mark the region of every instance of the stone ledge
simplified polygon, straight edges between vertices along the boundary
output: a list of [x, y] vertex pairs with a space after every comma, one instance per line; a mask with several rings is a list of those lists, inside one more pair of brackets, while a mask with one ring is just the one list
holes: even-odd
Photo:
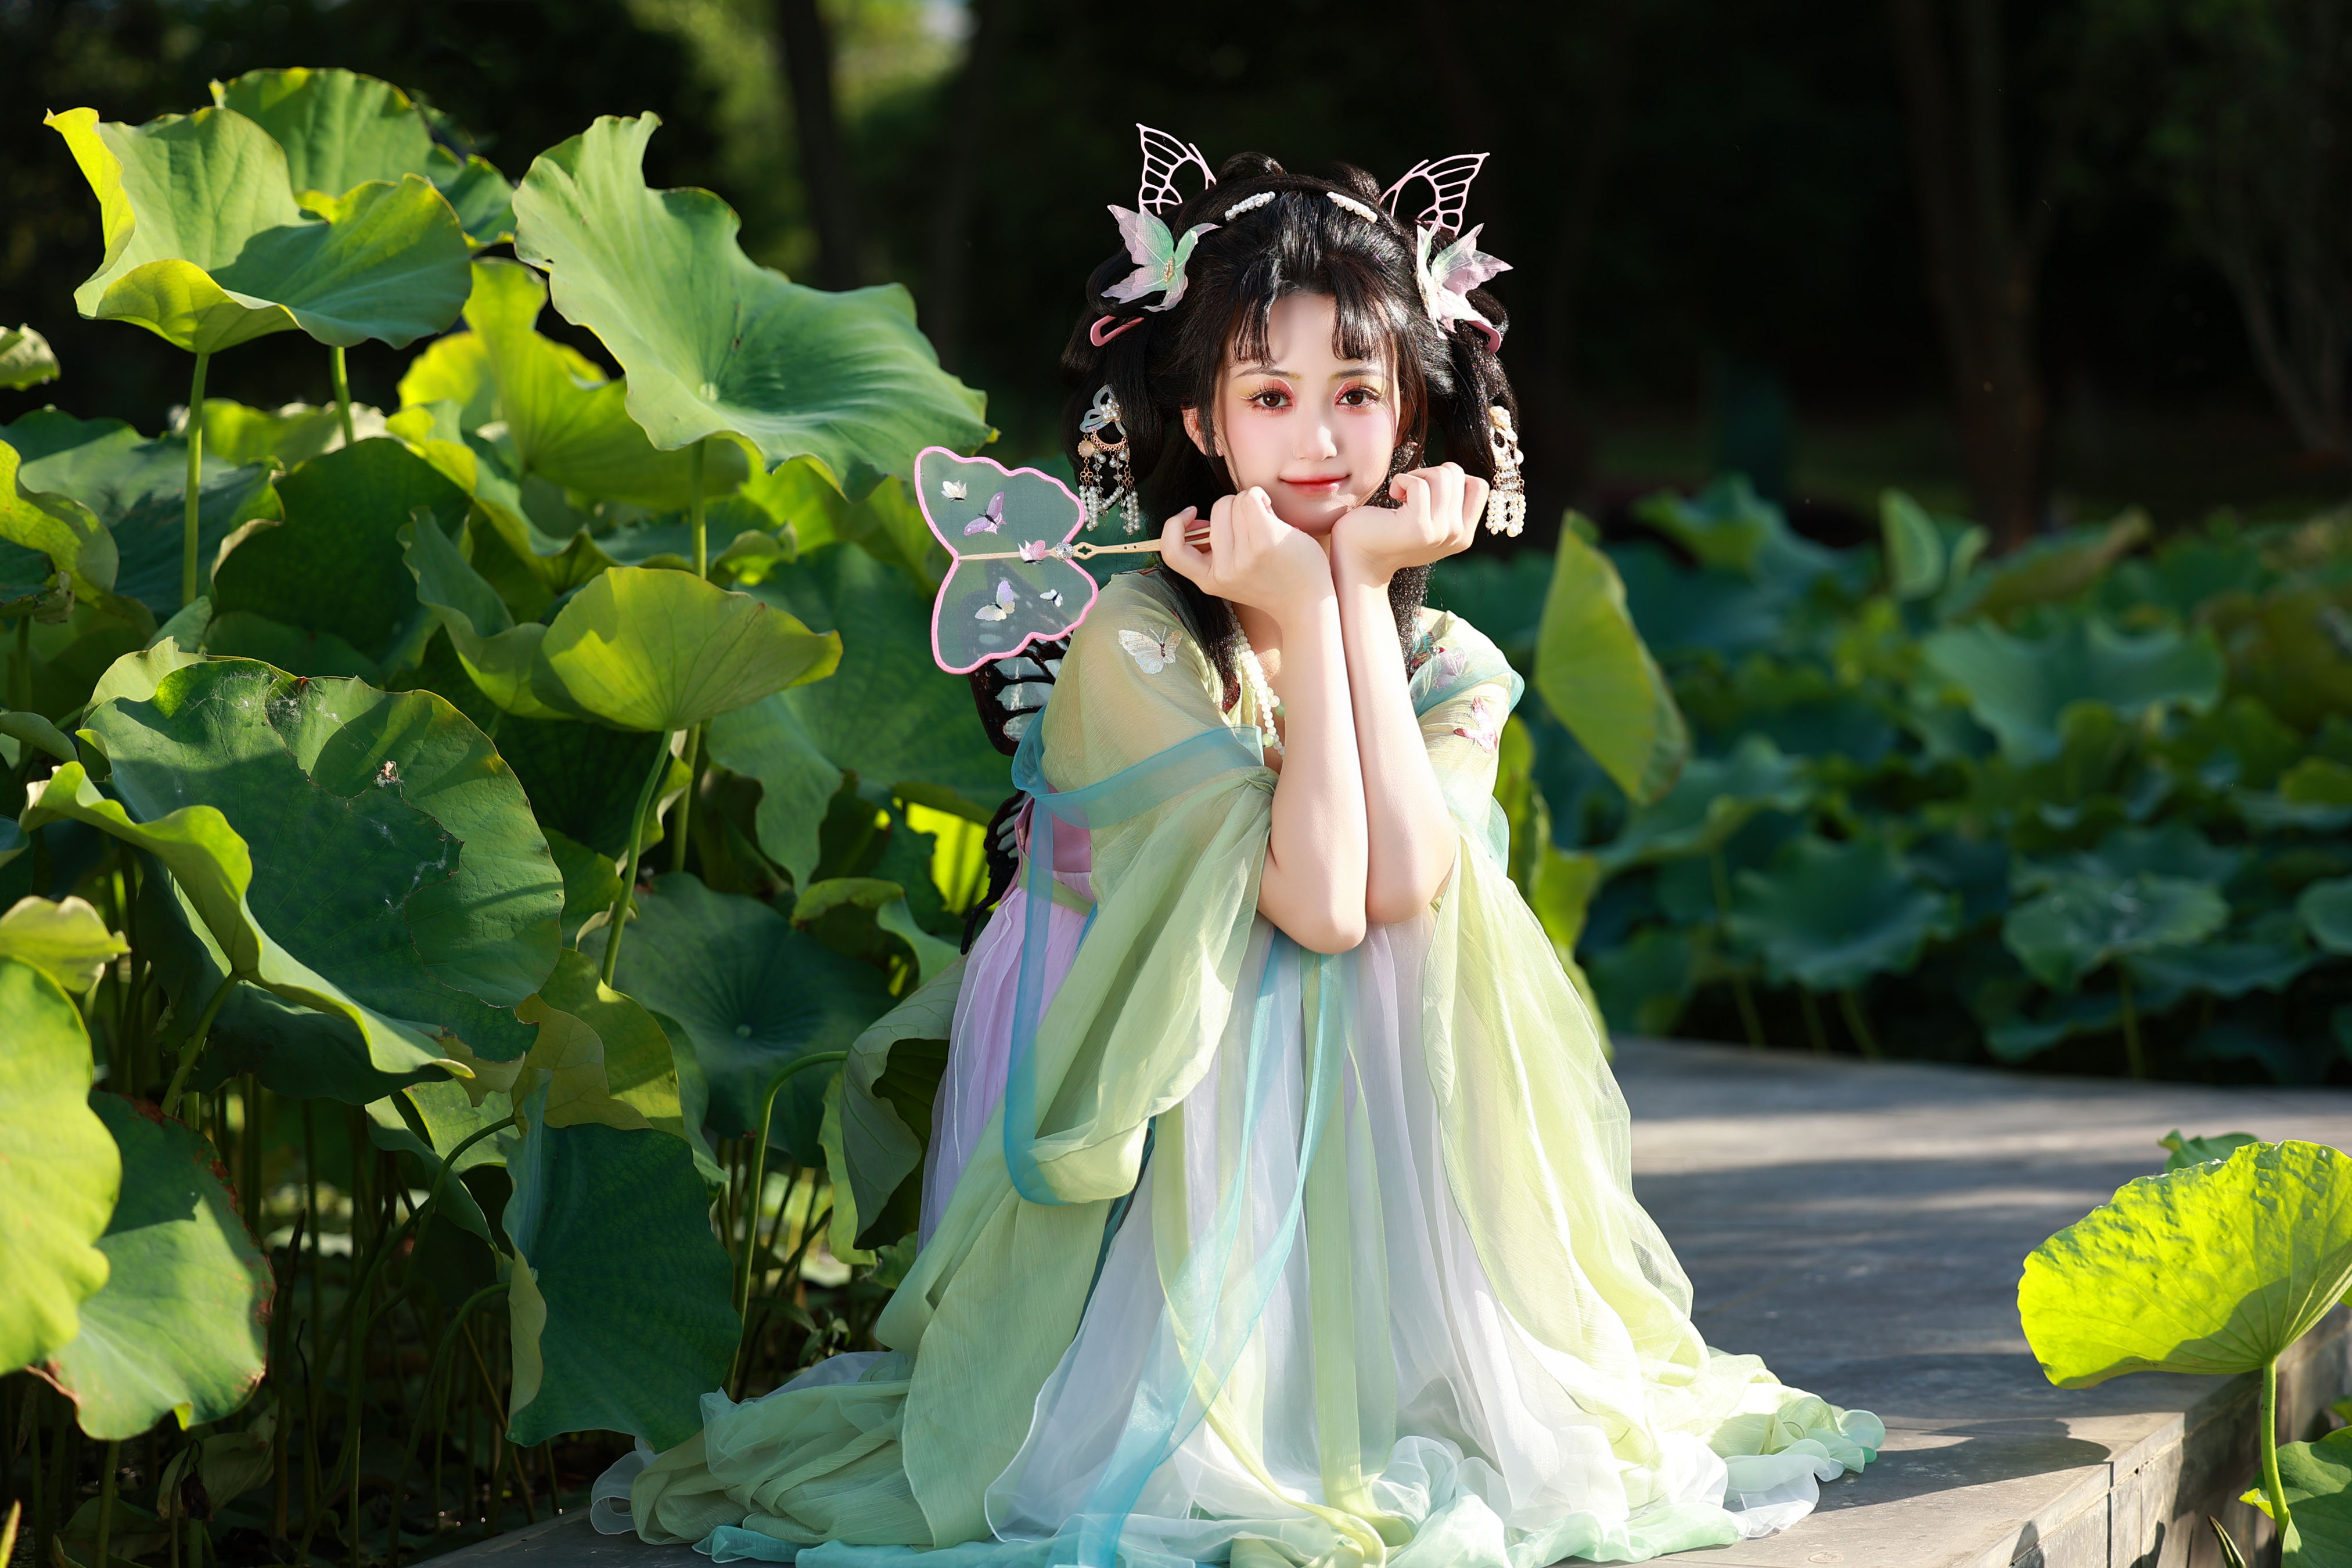
[[[1761, 1354], [1784, 1380], [1885, 1419], [1889, 1446], [1865, 1475], [1831, 1482], [1814, 1516], [1784, 1535], [1670, 1560], [1733, 1568], [2219, 1568], [2205, 1514], [2219, 1514], [2249, 1549], [2270, 1539], [2267, 1521], [2235, 1500], [2255, 1474], [2255, 1381], [2141, 1373], [2078, 1392], [2049, 1387], [2023, 1342], [2013, 1303], [2023, 1256], [2042, 1239], [2163, 1162], [2155, 1140], [2176, 1125], [2193, 1134], [2239, 1130], [2352, 1147], [2352, 1091], [2215, 1089], [2077, 1079], [1694, 1045], [1623, 1041], [1617, 1070], [1633, 1111], [1635, 1186], [1693, 1277], [1699, 1326], [1720, 1349]], [[596, 1535], [580, 1511], [461, 1550], [447, 1562], [540, 1557], [539, 1568], [691, 1568], [691, 1551]], [[2352, 1317], [2340, 1308], [2282, 1365], [2282, 1399], [2290, 1433], [2315, 1436], [2325, 1405], [2352, 1389]]]

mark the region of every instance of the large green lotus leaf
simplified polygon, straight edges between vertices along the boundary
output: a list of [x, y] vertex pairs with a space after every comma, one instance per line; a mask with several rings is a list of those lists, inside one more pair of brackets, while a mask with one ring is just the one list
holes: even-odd
[[1656, 800], [1673, 785], [1689, 755], [1689, 734], [1670, 687], [1642, 640], [1627, 609], [1623, 584], [1611, 561], [1570, 529], [1562, 528], [1538, 639], [1535, 664], [1536, 685], [1553, 712], [1626, 794], [1638, 804]]
[[933, 536], [907, 484], [894, 480], [880, 484], [861, 500], [850, 500], [835, 489], [820, 466], [806, 458], [781, 465], [766, 475], [754, 475], [711, 516], [719, 537], [731, 537], [733, 529], [754, 529], [793, 542], [786, 560], [835, 542], [852, 542], [877, 560], [908, 573], [927, 597], [936, 593], [951, 560]]
[[2056, 538], [2042, 540], [2005, 554], [1969, 574], [1956, 574], [1941, 609], [1948, 621], [1977, 616], [1998, 616], [2026, 605], [2072, 598], [2095, 584], [2110, 567], [2149, 536], [2151, 523], [2145, 513], [2134, 509], [2105, 526], [2081, 528]]
[[[658, 1016], [677, 1022], [684, 1031], [709, 1086], [708, 1124], [719, 1137], [756, 1131], [765, 1085], [777, 1068], [803, 1054], [847, 1048], [866, 1026], [892, 1005], [880, 971], [834, 953], [760, 900], [711, 891], [691, 874], [670, 873], [640, 894], [615, 977], [620, 989]], [[820, 1075], [803, 1072], [789, 1082], [778, 1101], [775, 1125], [796, 1162], [817, 1163], [824, 1088]], [[600, 957], [606, 937], [601, 931], [583, 941], [582, 952]]]
[[359, 1030], [373, 1070], [402, 1079], [432, 1067], [464, 1071], [462, 1064], [445, 1058], [419, 1030], [365, 1007], [277, 943], [257, 921], [246, 899], [254, 868], [248, 847], [219, 810], [209, 805], [186, 805], [145, 822], [133, 820], [121, 802], [103, 796], [78, 762], [60, 767], [29, 801], [19, 825], [28, 832], [61, 819], [83, 823], [155, 857], [168, 869], [173, 895], [211, 963], [207, 976], [233, 973], [288, 1001], [347, 1019]]
[[[179, 609], [186, 476], [186, 444], [178, 438], [146, 439], [121, 420], [80, 420], [53, 409], [41, 409], [0, 430], [0, 442], [14, 447], [23, 459], [20, 482], [34, 490], [67, 496], [84, 504], [110, 532], [119, 559], [113, 587], [164, 616]], [[226, 461], [207, 445], [198, 492], [199, 584], [208, 579], [221, 542], [242, 523], [278, 512], [268, 468], [259, 463]]]
[[1744, 736], [1727, 758], [1698, 758], [1686, 765], [1675, 787], [1659, 801], [1633, 812], [1621, 837], [1601, 848], [1602, 867], [1612, 873], [1634, 865], [1714, 853], [1759, 811], [1798, 811], [1811, 798], [1800, 759], [1788, 757], [1765, 735]]
[[[10, 545], [47, 557], [56, 571], [70, 574], [79, 591], [104, 594], [113, 589], [120, 566], [115, 542], [96, 513], [72, 496], [38, 491], [26, 481], [20, 452], [12, 445], [0, 441], [0, 547]], [[6, 574], [19, 578], [20, 571]]]
[[2352, 659], [2339, 636], [2346, 610], [2346, 591], [2304, 574], [2283, 583], [2258, 595], [2243, 593], [2223, 595], [2200, 608], [2200, 618], [2212, 626], [2227, 651], [2233, 687], [2257, 696], [2284, 721], [2306, 731], [2317, 729], [2331, 716], [2352, 710]]
[[27, 324], [13, 329], [0, 327], [0, 390], [20, 390], [56, 379], [61, 372], [58, 363], [45, 337]]
[[953, 1015], [964, 972], [961, 957], [914, 991], [856, 1037], [842, 1070], [836, 1101], [824, 1124], [827, 1169], [833, 1173], [836, 1220], [848, 1216], [835, 1230], [855, 1246], [903, 1185], [919, 1172], [931, 1125], [928, 1115], [908, 1118], [910, 1101], [919, 1100], [926, 1110], [933, 1098], [950, 1035]]
[[2154, 830], [2122, 826], [2106, 834], [2095, 850], [2071, 858], [2070, 864], [2084, 871], [2122, 878], [2146, 873], [2223, 884], [2234, 876], [2246, 858], [2244, 851], [2214, 846], [2186, 821], [2173, 820]]
[[814, 633], [797, 619], [748, 595], [724, 591], [688, 573], [624, 566], [601, 574], [558, 612], [541, 645], [543, 658], [575, 703], [608, 721], [633, 730], [663, 731], [685, 729], [738, 709], [783, 689], [829, 676], [840, 659], [839, 636]]
[[373, 338], [397, 348], [440, 330], [457, 316], [467, 291], [467, 244], [456, 213], [428, 181], [418, 175], [360, 185], [323, 205], [324, 220], [310, 216], [295, 200], [282, 148], [258, 125], [232, 110], [207, 109], [133, 127], [99, 121], [95, 110], [81, 108], [46, 118], [64, 137], [100, 202], [106, 254], [98, 269], [75, 293], [84, 316], [133, 321], [191, 352], [212, 353], [273, 332], [299, 328], [322, 342], [345, 348]]
[[1984, 1024], [1987, 1049], [1995, 1060], [2014, 1065], [2030, 1059], [2065, 1039], [2079, 1036], [2108, 1033], [2121, 1027], [2121, 1010], [2118, 992], [2084, 992], [2042, 995], [2029, 1006], [2014, 996], [2004, 996], [1998, 1005], [1979, 1006], [1979, 1020]]
[[2087, 1387], [2125, 1373], [2147, 1370], [2227, 1375], [2253, 1371], [2284, 1352], [2352, 1289], [2352, 1158], [2325, 1145], [2287, 1142], [2247, 1145], [2228, 1159], [2131, 1181], [2109, 1202], [2039, 1246], [2026, 1259], [2017, 1298], [2024, 1332], [2049, 1381], [2060, 1387]]
[[2209, 942], [2184, 948], [2159, 948], [2130, 955], [2125, 962], [2136, 984], [2151, 993], [2194, 992], [2235, 998], [2257, 989], [2281, 993], [2319, 960], [2301, 941], [2250, 933], [2245, 939]]
[[1754, 576], [1763, 552], [1775, 535], [1788, 532], [1780, 508], [1759, 496], [1746, 475], [1735, 472], [1709, 485], [1695, 498], [1672, 490], [1658, 491], [1635, 503], [1634, 515], [1686, 548], [1702, 565]]
[[2224, 668], [2220, 649], [2209, 634], [2162, 629], [2137, 635], [2124, 632], [2087, 616], [2066, 620], [2044, 637], [2023, 637], [1982, 623], [1941, 629], [1920, 641], [1927, 667], [1963, 692], [1973, 715], [1997, 736], [2006, 755], [2019, 763], [2054, 757], [2063, 746], [2059, 717], [2071, 705], [2084, 701], [2108, 706], [2126, 718], [2179, 705], [2200, 712], [2211, 707], [2221, 694]]
[[468, 495], [396, 440], [380, 437], [325, 455], [278, 480], [284, 522], [258, 527], [233, 548], [215, 572], [213, 597], [216, 616], [247, 611], [304, 631], [334, 636], [371, 658], [381, 658], [416, 617], [419, 604], [399, 535], [422, 508], [445, 530], [454, 528], [468, 510]]
[[398, 650], [388, 650], [386, 660], [362, 652], [336, 635], [288, 625], [255, 612], [239, 609], [218, 615], [206, 623], [201, 637], [201, 648], [207, 656], [256, 660], [300, 676], [356, 678], [373, 683], [383, 683], [388, 661], [397, 667], [401, 661], [391, 656]]
[[[637, 795], [662, 743], [656, 733], [615, 730], [598, 724], [509, 718], [500, 723], [498, 738], [500, 752], [522, 784], [540, 824], [603, 856], [616, 858], [625, 855]], [[682, 763], [660, 789], [664, 797], [685, 785]], [[658, 843], [658, 824], [645, 844]]]
[[2067, 869], [2036, 875], [2032, 883], [2042, 890], [2013, 907], [2003, 921], [2002, 941], [2033, 975], [2053, 989], [2071, 992], [2082, 978], [2115, 958], [2152, 950], [2184, 947], [2203, 942], [2225, 926], [2230, 910], [2219, 889], [2210, 883], [2145, 872], [2122, 877], [2096, 871]]
[[246, 116], [271, 136], [284, 150], [291, 190], [337, 195], [368, 181], [395, 181], [406, 174], [425, 174], [433, 145], [428, 127], [406, 95], [389, 84], [346, 69], [260, 69], [210, 86], [214, 105]]
[[633, 119], [599, 118], [589, 130], [538, 157], [515, 195], [517, 256], [550, 272], [558, 310], [599, 336], [626, 374], [628, 411], [659, 448], [680, 448], [708, 436], [732, 433], [752, 443], [770, 467], [804, 455], [818, 460], [845, 494], [862, 495], [885, 475], [908, 476], [918, 450], [933, 444], [968, 452], [990, 438], [982, 397], [943, 372], [916, 324], [912, 299], [897, 284], [833, 294], [798, 286], [746, 258], [736, 240], [740, 220], [719, 198], [701, 190], [651, 191], [644, 183], [643, 149], [659, 120], [651, 114]]
[[828, 763], [878, 784], [920, 784], [950, 790], [983, 820], [1010, 789], [1009, 762], [991, 745], [972, 710], [969, 682], [937, 669], [929, 654], [929, 598], [907, 577], [860, 548], [833, 545], [779, 567], [748, 593], [787, 610], [815, 630], [837, 630], [844, 642], [841, 665], [828, 680], [788, 690], [776, 700], [791, 710], [803, 734]]
[[[753, 825], [761, 851], [801, 885], [808, 882], [821, 858], [820, 834], [829, 803], [841, 787], [843, 774], [810, 735], [790, 695], [780, 692], [713, 721], [706, 731], [705, 746], [712, 763], [758, 782], [761, 788]], [[854, 640], [844, 658], [855, 659], [858, 645]]]
[[288, 952], [371, 1009], [454, 1036], [476, 1058], [507, 1061], [527, 1050], [531, 1032], [511, 1011], [543, 981], [556, 962], [562, 885], [521, 788], [486, 737], [439, 697], [423, 691], [389, 695], [353, 680], [299, 679], [247, 661], [219, 661], [175, 671], [147, 702], [117, 701], [91, 714], [87, 724], [107, 747], [116, 794], [142, 817], [193, 804], [215, 805], [252, 847], [255, 869], [249, 899], [254, 917]]
[[700, 1430], [699, 1400], [726, 1379], [741, 1326], [731, 1301], [732, 1267], [709, 1224], [709, 1196], [686, 1142], [653, 1131], [624, 1131], [600, 1124], [547, 1126], [541, 1093], [526, 1100], [527, 1133], [508, 1146], [507, 1165], [515, 1185], [502, 1221], [520, 1258], [509, 1306], [515, 1363], [508, 1436], [520, 1446], [536, 1445], [561, 1432], [603, 1429], [633, 1434], [658, 1449], [677, 1445]]
[[79, 1308], [109, 1280], [109, 1259], [95, 1244], [107, 1226], [121, 1181], [121, 1161], [112, 1139], [87, 1104], [93, 1072], [90, 1044], [76, 1005], [56, 982], [30, 964], [0, 956], [0, 1016], [8, 1020], [5, 1047], [0, 1049], [0, 1248], [8, 1263], [0, 1272], [0, 1368], [10, 1372], [47, 1358], [79, 1333]]
[[1809, 834], [1788, 841], [1777, 853], [1769, 872], [1740, 871], [1730, 925], [1735, 942], [1761, 955], [1773, 984], [1796, 984], [1815, 991], [1841, 991], [1859, 985], [1874, 974], [1908, 973], [1927, 942], [1949, 937], [1957, 928], [1958, 900], [1921, 884], [1885, 839], [1870, 837], [1838, 845]]
[[274, 1288], [271, 1268], [238, 1215], [236, 1199], [212, 1145], [182, 1124], [118, 1095], [100, 1094], [92, 1105], [121, 1152], [121, 1194], [100, 1245], [111, 1265], [106, 1287], [83, 1304], [81, 1333], [50, 1360], [47, 1374], [75, 1403], [83, 1432], [109, 1442], [135, 1437], [171, 1414], [182, 1427], [223, 1419], [240, 1408], [261, 1382], [267, 1361], [266, 1324]]

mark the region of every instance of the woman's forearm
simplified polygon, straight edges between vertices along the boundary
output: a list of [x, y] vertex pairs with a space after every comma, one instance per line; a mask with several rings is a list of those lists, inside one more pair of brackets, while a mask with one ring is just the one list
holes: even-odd
[[1339, 567], [1337, 590], [1356, 745], [1360, 756], [1367, 837], [1365, 910], [1367, 921], [1376, 926], [1407, 920], [1426, 909], [1454, 868], [1458, 837], [1427, 753], [1411, 697], [1386, 583]]
[[1272, 809], [1272, 827], [1259, 898], [1259, 910], [1303, 946], [1320, 952], [1343, 952], [1360, 943], [1366, 929], [1367, 827], [1365, 798], [1339, 605], [1327, 592], [1282, 617], [1281, 646], [1285, 748]]

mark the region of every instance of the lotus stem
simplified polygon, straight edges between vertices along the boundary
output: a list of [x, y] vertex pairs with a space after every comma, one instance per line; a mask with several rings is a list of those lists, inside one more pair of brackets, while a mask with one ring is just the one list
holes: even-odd
[[340, 345], [331, 345], [331, 363], [332, 381], [341, 434], [345, 447], [354, 445], [355, 439], [348, 384], [346, 349]]
[[614, 901], [608, 924], [608, 940], [602, 968], [603, 984], [613, 987], [625, 924], [632, 903], [647, 816], [661, 780], [666, 775], [670, 761], [670, 740], [675, 731], [663, 731], [652, 767], [643, 785], [631, 821], [629, 845], [621, 891]]
[[16, 617], [15, 644], [10, 668], [10, 705], [21, 711], [31, 708], [31, 663], [30, 635], [31, 616], [28, 613]]
[[184, 607], [198, 597], [199, 572], [199, 504], [203, 437], [202, 419], [205, 384], [210, 353], [201, 351], [196, 353], [185, 425], [187, 459], [184, 514], [184, 542], [181, 605]]
[[228, 973], [216, 986], [181, 1050], [179, 1063], [161, 1106], [162, 1112], [167, 1118], [174, 1117], [189, 1077], [207, 1041], [209, 1030], [228, 996], [238, 982], [237, 976]]
[[[120, 1442], [110, 1439], [106, 1446], [101, 1479], [100, 1504], [95, 1561], [96, 1568], [109, 1568], [111, 1516], [116, 1496]], [[5, 1562], [5, 1556], [0, 1556], [0, 1562]]]
[[670, 864], [672, 871], [684, 871], [694, 808], [698, 794], [700, 770], [699, 745], [704, 726], [698, 724], [688, 731], [683, 760], [688, 771], [688, 785], [677, 805]]
[[1814, 1054], [1823, 1056], [1831, 1054], [1816, 996], [1811, 989], [1801, 985], [1799, 989], [1800, 1002], [1811, 1048]]
[[2136, 1080], [2144, 1079], [2147, 1075], [2139, 1022], [2128, 967], [2118, 964], [2116, 971], [2118, 980], [2122, 1023], [2129, 1076]]
[[697, 440], [689, 449], [688, 477], [689, 491], [688, 510], [696, 575], [706, 578], [709, 574], [704, 487], [705, 458], [708, 437]]
[[2261, 1449], [2262, 1479], [2283, 1552], [2294, 1543], [2294, 1536], [2278, 1462], [2276, 1428], [2277, 1381], [2277, 1358], [2273, 1356], [2263, 1363], [2261, 1409]]
[[[510, 1281], [499, 1281], [484, 1287], [469, 1297], [459, 1308], [441, 1337], [423, 1392], [427, 1402], [433, 1401], [436, 1389], [440, 1388], [443, 1416], [436, 1428], [446, 1426], [446, 1388], [441, 1383], [457, 1343], [459, 1329], [466, 1323], [474, 1308], [496, 1295], [503, 1294], [510, 1289]], [[415, 1424], [394, 1479], [393, 1528], [388, 1548], [394, 1568], [398, 1560], [398, 1504], [424, 1423]], [[437, 1519], [439, 1505], [437, 1482], [432, 1502]]]
[[739, 1318], [739, 1342], [728, 1385], [740, 1397], [737, 1381], [742, 1369], [744, 1343], [743, 1325], [747, 1320], [751, 1273], [752, 1253], [759, 1225], [766, 1160], [771, 1142], [774, 1104], [784, 1084], [802, 1071], [814, 1067], [835, 1065], [846, 1060], [847, 1051], [807, 1053], [784, 1065], [772, 1075], [763, 1093], [756, 1148], [747, 1184], [748, 1221], [744, 1226], [745, 1243], [738, 1268], [737, 1307]]
[[[1759, 1013], [1744, 971], [1734, 970], [1731, 978], [1735, 999], [1750, 1047], [1763, 1048], [1767, 1043]], [[1713, 891], [1718, 916], [1717, 934], [1727, 952], [1729, 948], [1730, 890], [1727, 866], [1719, 847], [1710, 852], [1709, 862]]]
[[1845, 1020], [1864, 1056], [1870, 1060], [1881, 1060], [1883, 1055], [1856, 988], [1849, 987], [1840, 991], [1841, 1006]]

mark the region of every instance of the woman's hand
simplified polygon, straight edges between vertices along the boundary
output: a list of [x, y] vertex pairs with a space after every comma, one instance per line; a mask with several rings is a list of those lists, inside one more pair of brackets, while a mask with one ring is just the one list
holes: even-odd
[[1384, 584], [1398, 571], [1432, 563], [1465, 550], [1472, 542], [1491, 487], [1451, 462], [1399, 475], [1390, 482], [1389, 494], [1402, 503], [1393, 509], [1367, 505], [1346, 513], [1333, 529], [1332, 560], [1333, 572], [1349, 580]]
[[1264, 489], [1255, 489], [1216, 500], [1205, 525], [1205, 543], [1197, 542], [1203, 530], [1195, 508], [1188, 508], [1166, 520], [1160, 547], [1163, 562], [1208, 594], [1263, 611], [1283, 623], [1335, 593], [1330, 563], [1318, 542], [1276, 517]]

